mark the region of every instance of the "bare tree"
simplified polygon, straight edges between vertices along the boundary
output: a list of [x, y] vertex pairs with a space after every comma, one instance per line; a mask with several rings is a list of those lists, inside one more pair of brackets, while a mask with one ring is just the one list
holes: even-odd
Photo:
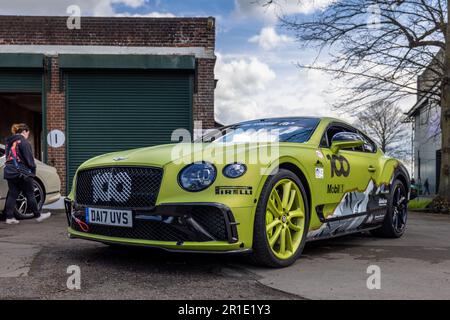
[[[341, 100], [336, 102], [335, 107], [345, 111], [361, 110], [379, 100], [388, 100], [394, 103], [408, 96], [426, 94], [417, 88], [417, 78], [429, 65], [428, 80], [441, 88], [433, 98], [442, 106], [442, 164], [439, 194], [450, 201], [450, 47], [449, 0], [337, 0], [316, 14], [308, 16], [280, 16], [281, 24], [295, 33], [300, 43], [306, 48], [317, 47], [318, 57], [324, 52], [332, 58], [325, 64], [321, 64], [319, 58], [311, 65], [300, 64], [301, 67], [328, 72], [338, 79], [344, 79], [348, 94], [344, 94]], [[282, 12], [283, 5], [292, 5], [292, 1], [298, 1], [299, 6], [303, 0], [255, 0], [265, 6], [279, 6]], [[444, 59], [434, 59], [439, 52], [443, 54]]]
[[379, 146], [384, 153], [397, 158], [404, 159], [411, 154], [410, 150], [411, 148], [409, 143], [405, 143], [409, 137], [407, 125], [404, 124], [404, 116], [399, 107], [384, 101], [379, 101], [371, 106], [355, 114], [356, 121], [355, 121], [354, 125], [371, 136]]

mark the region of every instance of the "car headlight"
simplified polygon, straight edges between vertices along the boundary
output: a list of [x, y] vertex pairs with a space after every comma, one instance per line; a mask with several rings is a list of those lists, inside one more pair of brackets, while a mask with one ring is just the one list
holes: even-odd
[[238, 178], [242, 176], [246, 173], [247, 169], [246, 165], [245, 164], [237, 163], [233, 163], [235, 164], [230, 164], [224, 167], [223, 172], [224, 176], [228, 177], [229, 178]]
[[184, 189], [188, 191], [193, 192], [201, 191], [207, 188], [215, 181], [217, 174], [215, 167], [212, 164], [205, 162], [201, 163], [194, 163], [189, 165], [182, 169], [180, 173], [178, 178], [180, 186]]

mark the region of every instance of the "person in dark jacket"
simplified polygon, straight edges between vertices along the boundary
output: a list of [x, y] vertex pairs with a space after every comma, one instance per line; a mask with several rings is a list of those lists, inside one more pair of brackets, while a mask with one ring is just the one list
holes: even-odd
[[7, 180], [9, 189], [5, 207], [6, 221], [7, 224], [17, 224], [20, 222], [14, 218], [14, 213], [17, 199], [21, 192], [26, 198], [29, 206], [35, 217], [38, 222], [42, 222], [50, 217], [52, 213], [41, 213], [34, 195], [33, 184], [33, 179], [36, 174], [36, 165], [33, 154], [31, 145], [28, 141], [30, 130], [26, 124], [14, 124], [11, 130], [13, 135], [6, 139], [6, 144], [5, 153], [6, 161], [4, 171], [4, 178]]
[[430, 186], [428, 178], [425, 180], [424, 187], [424, 195], [431, 195], [430, 188]]

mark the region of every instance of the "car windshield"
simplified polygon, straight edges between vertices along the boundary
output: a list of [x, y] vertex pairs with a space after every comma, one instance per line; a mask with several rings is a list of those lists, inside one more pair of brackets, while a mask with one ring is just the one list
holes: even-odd
[[197, 142], [232, 143], [288, 142], [303, 143], [308, 141], [314, 132], [320, 120], [316, 118], [300, 118], [288, 119], [274, 119], [250, 121], [241, 123], [216, 130], [206, 135]]

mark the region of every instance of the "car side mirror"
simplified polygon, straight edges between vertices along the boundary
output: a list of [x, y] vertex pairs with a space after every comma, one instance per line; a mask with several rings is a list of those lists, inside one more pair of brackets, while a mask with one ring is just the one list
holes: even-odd
[[339, 152], [340, 150], [344, 149], [355, 148], [363, 146], [365, 142], [363, 140], [358, 134], [349, 132], [340, 132], [335, 135], [332, 139], [331, 147], [331, 151], [335, 154]]

